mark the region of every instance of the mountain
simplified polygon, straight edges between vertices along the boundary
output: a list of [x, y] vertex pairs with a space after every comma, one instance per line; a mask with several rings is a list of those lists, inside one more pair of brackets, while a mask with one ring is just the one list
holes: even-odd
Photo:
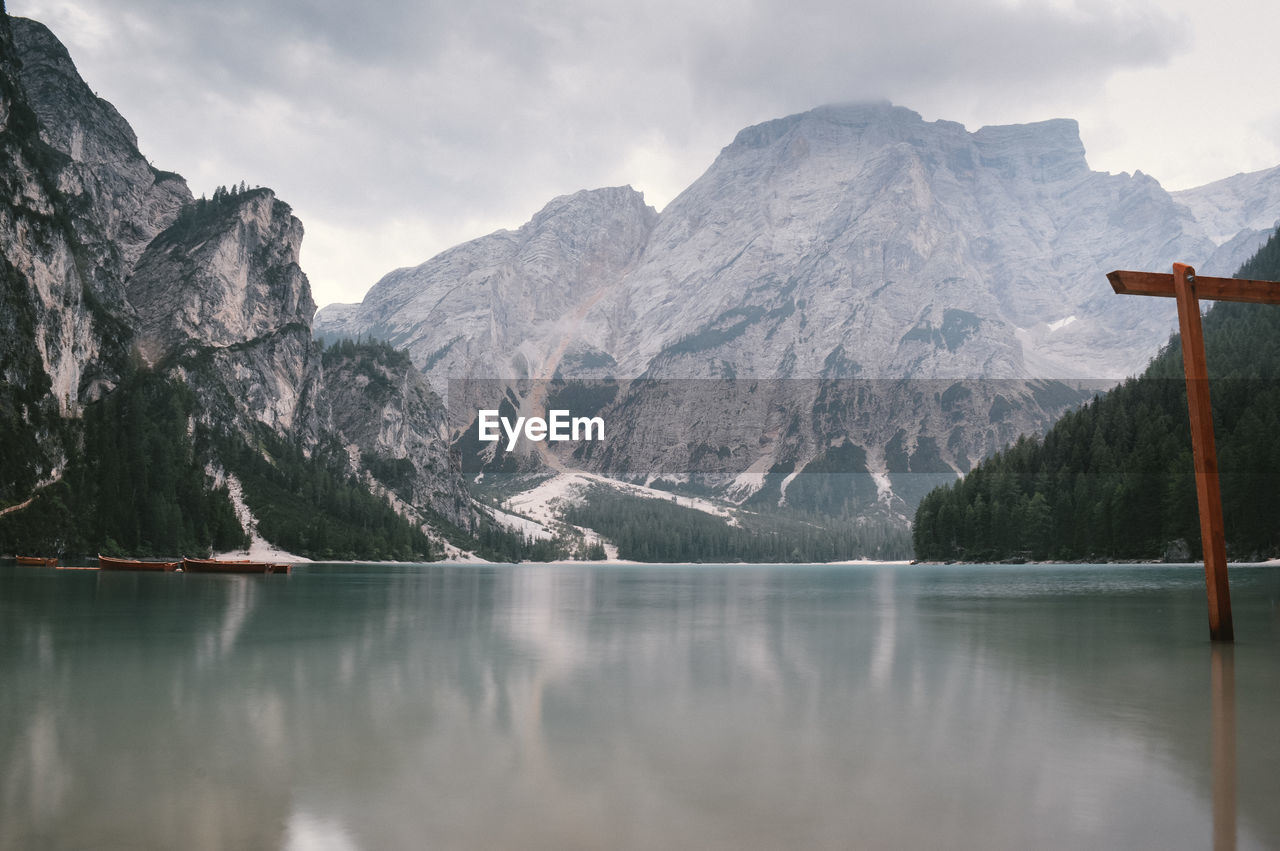
[[[211, 199], [194, 199], [182, 177], [150, 166], [126, 121], [82, 81], [65, 49], [43, 24], [0, 14], [0, 185], [5, 200], [0, 205], [0, 367], [6, 379], [0, 390], [0, 500], [8, 509], [0, 526], [0, 546], [87, 551], [100, 547], [159, 552], [226, 547], [254, 532], [319, 555], [424, 557], [441, 550], [422, 531], [471, 524], [476, 517], [442, 433], [443, 405], [410, 366], [366, 345], [326, 358], [311, 334], [314, 301], [298, 258], [304, 228], [287, 205], [266, 188], [220, 188]], [[241, 520], [209, 525], [207, 516], [232, 517]]]
[[[1061, 412], [1091, 395], [1080, 380], [1114, 381], [1141, 368], [1173, 326], [1173, 316], [1148, 300], [1115, 298], [1103, 275], [1112, 268], [1163, 268], [1185, 259], [1207, 274], [1230, 273], [1257, 248], [1280, 215], [1279, 169], [1172, 195], [1143, 173], [1113, 175], [1090, 170], [1075, 122], [1066, 119], [970, 131], [884, 102], [823, 107], [742, 130], [702, 176], [658, 214], [627, 186], [556, 198], [522, 228], [485, 236], [379, 280], [360, 304], [322, 308], [314, 326], [323, 337], [369, 335], [405, 347], [442, 394], [452, 379], [632, 379], [601, 414], [618, 425], [608, 448], [560, 454], [559, 462], [629, 481], [698, 482], [731, 499], [787, 503], [789, 476], [808, 470], [872, 476], [889, 510], [908, 513], [924, 490], [902, 478], [918, 471], [951, 478], [1020, 434], [1040, 432]], [[462, 407], [454, 431], [469, 427], [476, 405], [449, 392], [450, 405]], [[702, 380], [673, 390], [650, 379]], [[516, 389], [524, 403], [555, 392]]]
[[[1124, 377], [1142, 366], [1170, 327], [1162, 311], [1115, 302], [1098, 275], [1118, 266], [1163, 268], [1178, 258], [1193, 258], [1206, 274], [1229, 274], [1256, 250], [1280, 215], [1280, 169], [1170, 195], [1151, 176], [1091, 172], [1075, 122], [1067, 120], [968, 131], [956, 122], [926, 122], [909, 109], [878, 103], [827, 107], [744, 129], [701, 177], [658, 215], [627, 187], [558, 197], [515, 233], [502, 231], [445, 252], [417, 267], [394, 271], [375, 284], [361, 304], [327, 306], [316, 319], [317, 334], [371, 333], [407, 348], [432, 379], [588, 373], [607, 356], [615, 376], [714, 377], [725, 362], [741, 377], [821, 377], [835, 349], [858, 354], [844, 370], [865, 377]], [[938, 344], [931, 332], [966, 323], [959, 310], [978, 318], [981, 326], [956, 345]], [[678, 343], [713, 329], [733, 329], [732, 338], [685, 353]]]
[[515, 232], [501, 231], [450, 249], [421, 266], [393, 271], [374, 287], [360, 306], [332, 305], [316, 316], [316, 334], [326, 338], [373, 336], [409, 350], [416, 363], [442, 390], [448, 376], [521, 377], [549, 376], [560, 365], [576, 374], [614, 368], [614, 360], [591, 343], [596, 331], [607, 333], [607, 326], [585, 327], [586, 314], [639, 262], [658, 216], [639, 192], [625, 187], [585, 191], [555, 199]]

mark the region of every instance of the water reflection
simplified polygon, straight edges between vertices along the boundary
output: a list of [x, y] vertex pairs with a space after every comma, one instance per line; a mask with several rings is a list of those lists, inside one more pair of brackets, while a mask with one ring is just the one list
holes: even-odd
[[346, 829], [339, 823], [330, 818], [315, 815], [305, 811], [295, 811], [289, 817], [285, 832], [283, 847], [284, 851], [356, 851], [359, 847], [354, 843]]
[[1214, 641], [1211, 651], [1212, 729], [1213, 815], [1215, 851], [1229, 851], [1236, 848], [1237, 832], [1237, 788], [1235, 681], [1233, 646]]
[[327, 848], [380, 847], [888, 847], [978, 845], [986, 847], [1268, 847], [1280, 837], [1273, 805], [1280, 757], [1271, 726], [1278, 681], [1274, 573], [1233, 570], [1233, 599], [1240, 634], [1256, 636], [1233, 650], [1202, 642], [1203, 583], [1192, 570], [1053, 569], [441, 567], [367, 570], [317, 567], [290, 577], [116, 576], [0, 577], [0, 848], [64, 846]]

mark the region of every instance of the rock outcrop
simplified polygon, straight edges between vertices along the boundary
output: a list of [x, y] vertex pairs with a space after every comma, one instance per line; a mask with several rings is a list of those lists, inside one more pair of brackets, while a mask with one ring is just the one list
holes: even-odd
[[195, 202], [147, 246], [127, 284], [128, 296], [137, 313], [137, 348], [150, 363], [172, 363], [197, 390], [207, 416], [220, 419], [219, 426], [245, 431], [245, 424], [257, 422], [311, 446], [317, 441], [324, 418], [319, 351], [310, 334], [310, 318], [314, 311], [309, 285], [297, 262], [303, 230], [288, 206], [266, 189], [255, 189]]
[[444, 405], [404, 353], [384, 346], [336, 345], [324, 355], [323, 392], [329, 416], [328, 427], [342, 439], [354, 461], [367, 470], [370, 481], [393, 495], [399, 507], [425, 525], [433, 525], [441, 516], [458, 525], [465, 525], [474, 512], [454, 459], [439, 450], [449, 444]]
[[315, 332], [327, 339], [368, 335], [409, 349], [416, 364], [431, 376], [442, 393], [448, 376], [548, 377], [560, 367], [579, 375], [614, 363], [596, 344], [611, 332], [611, 323], [600, 316], [585, 318], [630, 272], [641, 257], [658, 214], [629, 186], [581, 192], [554, 199], [517, 231], [500, 231], [454, 248], [417, 267], [396, 270], [385, 277], [358, 308], [336, 305], [322, 311]]
[[154, 169], [138, 149], [136, 134], [110, 103], [94, 95], [78, 73], [66, 49], [42, 23], [17, 17], [12, 21], [23, 90], [38, 119], [40, 138], [67, 158], [57, 170], [58, 190], [78, 211], [70, 220], [82, 247], [90, 252], [93, 266], [90, 282], [118, 303], [123, 300], [118, 289], [152, 239], [175, 220], [180, 209], [193, 200], [185, 181], [179, 175]]

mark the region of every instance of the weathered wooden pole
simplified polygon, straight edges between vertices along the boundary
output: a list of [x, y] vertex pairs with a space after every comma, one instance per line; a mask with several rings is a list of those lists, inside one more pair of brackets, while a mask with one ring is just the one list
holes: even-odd
[[1208, 277], [1198, 277], [1190, 266], [1175, 262], [1172, 275], [1130, 271], [1113, 271], [1107, 275], [1115, 292], [1121, 294], [1173, 297], [1177, 302], [1187, 389], [1209, 610], [1210, 637], [1212, 641], [1231, 642], [1234, 637], [1231, 612], [1218, 472], [1199, 302], [1199, 298], [1256, 303], [1280, 304], [1280, 282]]
[[1210, 637], [1214, 641], [1230, 642], [1234, 639], [1217, 459], [1199, 300], [1196, 295], [1194, 268], [1176, 262], [1173, 266], [1174, 288], [1178, 311], [1187, 393], [1208, 601]]

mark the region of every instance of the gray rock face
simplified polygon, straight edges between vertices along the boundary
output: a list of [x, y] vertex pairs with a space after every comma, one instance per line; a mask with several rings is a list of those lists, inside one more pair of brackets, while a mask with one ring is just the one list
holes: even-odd
[[93, 317], [83, 298], [84, 283], [75, 266], [73, 246], [54, 216], [56, 187], [50, 173], [63, 159], [39, 139], [38, 124], [18, 81], [18, 65], [8, 18], [0, 14], [0, 164], [0, 277], [0, 428], [7, 438], [0, 442], [0, 499], [9, 504], [25, 498], [36, 484], [57, 475], [65, 459], [65, 450], [54, 426], [61, 416], [76, 410], [84, 362], [96, 352], [99, 341], [92, 333]]
[[247, 424], [256, 422], [314, 446], [323, 416], [316, 408], [321, 395], [320, 355], [310, 337], [309, 316], [315, 311], [308, 282], [297, 263], [303, 226], [270, 190], [259, 189], [194, 204], [147, 246], [127, 283], [127, 295], [137, 314], [136, 347], [150, 363], [176, 362], [185, 380], [198, 390], [206, 417], [225, 428], [247, 432]]
[[1196, 188], [1172, 193], [1175, 200], [1189, 209], [1211, 239], [1219, 245], [1219, 251], [1205, 263], [1205, 269], [1215, 269], [1217, 274], [1230, 274], [1251, 257], [1280, 224], [1280, 167], [1253, 173], [1239, 174]]
[[[680, 379], [766, 379], [756, 397], [724, 411], [715, 388], [701, 413], [674, 404], [670, 393], [639, 383], [620, 397], [617, 411], [629, 440], [584, 462], [598, 473], [650, 479], [677, 457], [687, 473], [712, 473], [720, 486], [750, 494], [740, 475], [812, 464], [844, 440], [864, 449], [870, 473], [891, 477], [898, 456], [936, 447], [943, 466], [958, 472], [1008, 439], [1010, 429], [1038, 430], [1080, 393], [1043, 379], [1113, 380], [1138, 371], [1175, 328], [1175, 312], [1161, 300], [1116, 297], [1103, 276], [1115, 268], [1162, 270], [1182, 259], [1207, 274], [1229, 275], [1260, 243], [1280, 213], [1280, 180], [1267, 171], [1172, 195], [1149, 176], [1090, 171], [1074, 120], [968, 130], [953, 122], [925, 122], [914, 112], [882, 102], [824, 107], [744, 129], [699, 179], [656, 216], [618, 189], [559, 198], [518, 232], [492, 234], [378, 281], [362, 304], [325, 307], [315, 321], [320, 334], [372, 334], [406, 347], [439, 389], [450, 378], [638, 377]], [[975, 403], [970, 422], [920, 411], [892, 386], [904, 379], [1031, 380], [1015, 389], [965, 385]], [[875, 422], [849, 408], [826, 421], [809, 416], [829, 381], [876, 379]], [[757, 428], [772, 411], [801, 417], [799, 430]], [[1022, 411], [992, 418], [998, 395]], [[607, 198], [628, 215], [601, 215], [600, 202]], [[599, 237], [579, 237], [588, 222]]]
[[451, 249], [420, 266], [391, 272], [370, 293], [360, 308], [332, 306], [317, 316], [316, 333], [329, 339], [365, 333], [409, 349], [415, 360], [442, 391], [449, 376], [536, 377], [553, 374], [565, 359], [574, 372], [591, 372], [593, 365], [613, 365], [598, 343], [612, 331], [608, 318], [587, 316], [625, 278], [641, 256], [658, 215], [630, 186], [582, 192], [554, 199], [527, 224], [514, 232], [501, 231]]
[[[813, 491], [818, 477], [827, 477], [826, 490], [842, 486], [852, 499], [860, 486], [865, 492], [857, 513], [905, 517], [928, 490], [968, 470], [973, 462], [1002, 448], [1024, 434], [1042, 433], [1064, 409], [1089, 399], [1088, 390], [1055, 381], [917, 379], [643, 380], [622, 386], [616, 403], [601, 411], [607, 438], [597, 445], [567, 445], [560, 452], [562, 461], [606, 476], [648, 483], [659, 481], [708, 488], [732, 500], [757, 505], [797, 505], [799, 491]], [[850, 510], [834, 493], [823, 504], [806, 506], [829, 516]], [[848, 482], [856, 475], [868, 480], [855, 487]], [[815, 481], [795, 483], [797, 476]]]
[[[95, 97], [79, 77], [64, 49], [42, 24], [5, 17], [3, 39], [4, 85], [0, 113], [9, 155], [5, 158], [6, 206], [0, 214], [0, 245], [11, 272], [5, 313], [9, 316], [5, 345], [12, 350], [32, 344], [57, 409], [63, 415], [76, 416], [82, 405], [113, 387], [128, 343], [131, 309], [123, 293], [123, 280], [148, 240], [175, 218], [178, 209], [191, 195], [179, 177], [154, 172], [137, 150], [132, 132], [109, 104]], [[9, 379], [28, 388], [43, 380], [33, 373]]]
[[1177, 257], [1210, 255], [1215, 248], [1189, 214], [1150, 178], [1090, 172], [1074, 121], [966, 131], [951, 122], [927, 123], [908, 110], [881, 104], [824, 108], [743, 131], [700, 179], [664, 211], [650, 244], [665, 250], [648, 254], [629, 282], [624, 310], [641, 318], [619, 333], [619, 360], [626, 371], [658, 368], [666, 375], [713, 375], [728, 363], [737, 375], [820, 377], [837, 348], [859, 377], [1072, 377], [1118, 377], [1138, 369], [1166, 337], [1172, 321], [1154, 304], [1114, 299], [1101, 273], [1117, 267], [1166, 268]]
[[[197, 204], [190, 215], [148, 245], [127, 283], [129, 299], [137, 308], [141, 341], [160, 355], [180, 345], [226, 346], [256, 339], [291, 326], [308, 325], [315, 308], [307, 281], [297, 262], [304, 229], [287, 204], [277, 199], [269, 189], [256, 189], [237, 196]], [[176, 288], [172, 282], [181, 280], [186, 285]]]
[[65, 48], [44, 25], [28, 19], [12, 18], [15, 52], [21, 63], [20, 84], [39, 121], [39, 138], [65, 157], [56, 169], [57, 190], [78, 213], [70, 218], [90, 286], [113, 308], [121, 309], [126, 301], [119, 288], [150, 241], [176, 219], [179, 210], [193, 199], [182, 177], [153, 169], [138, 149], [135, 133], [110, 103], [95, 96], [79, 75]]
[[361, 463], [375, 472], [380, 483], [392, 492], [405, 510], [414, 514], [420, 524], [434, 524], [435, 515], [442, 515], [455, 524], [464, 525], [472, 516], [471, 500], [464, 489], [456, 461], [440, 449], [448, 444], [444, 405], [417, 369], [400, 353], [361, 347], [350, 352], [334, 351], [325, 356], [323, 385], [330, 418], [328, 424]]

